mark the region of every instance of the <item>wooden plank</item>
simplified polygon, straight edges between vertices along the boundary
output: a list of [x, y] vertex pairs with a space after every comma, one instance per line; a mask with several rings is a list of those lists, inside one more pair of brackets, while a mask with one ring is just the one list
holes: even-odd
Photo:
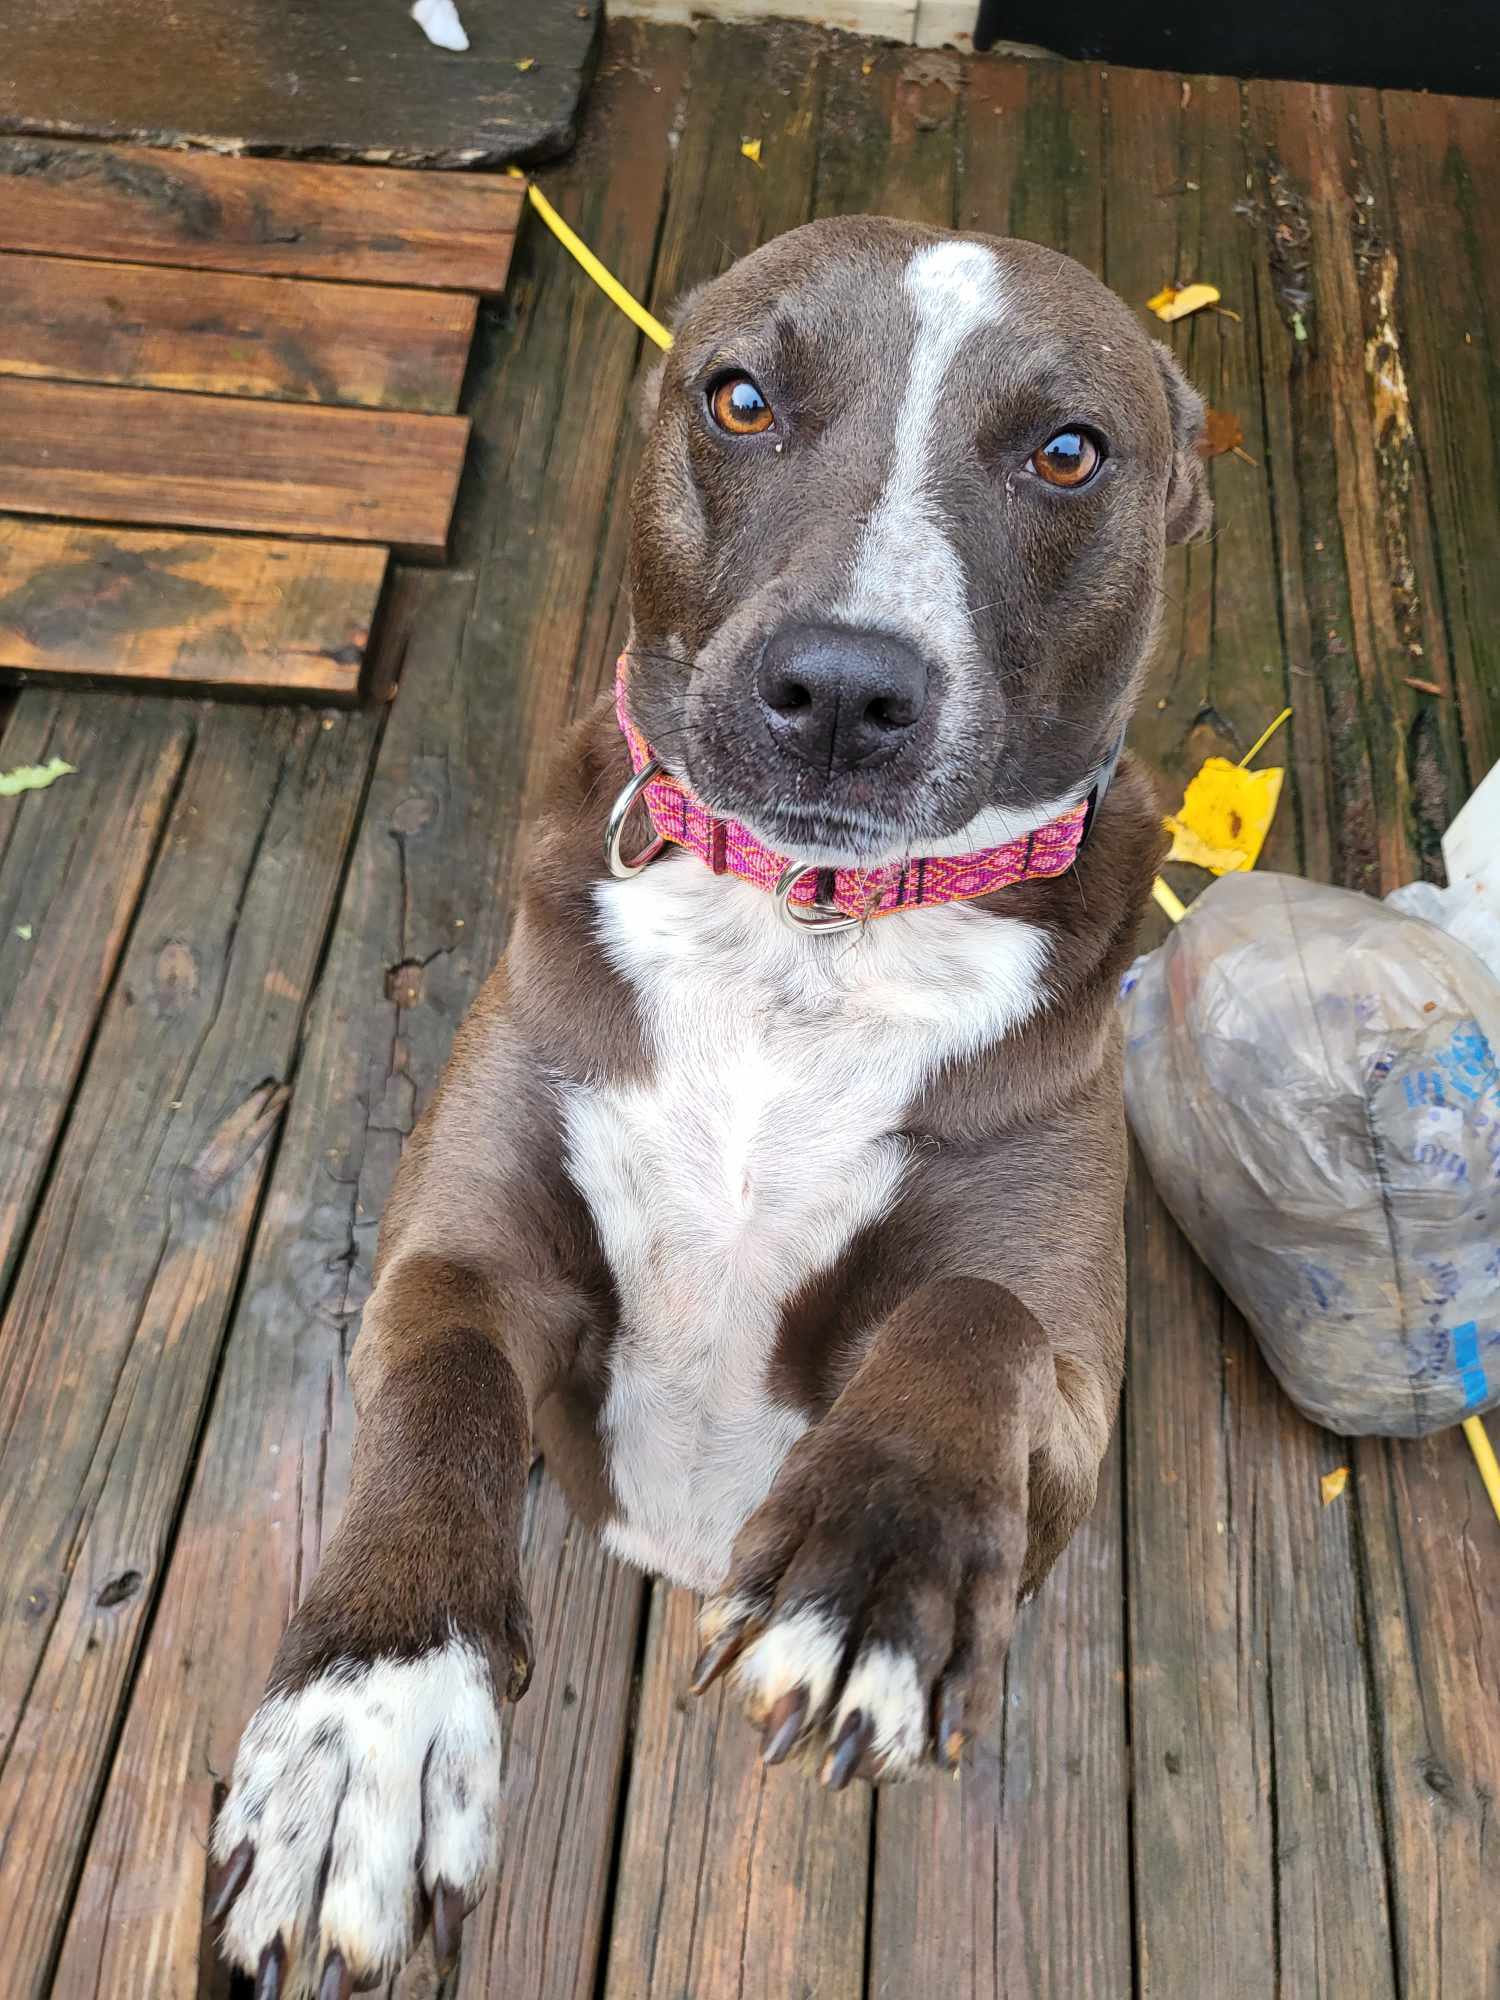
[[[1261, 1362], [1245, 1326], [1183, 1242], [1138, 1163], [1129, 1201], [1131, 1343], [1127, 1398], [1127, 1519], [1139, 1990], [1143, 2000], [1197, 1991], [1236, 2000], [1263, 1993], [1270, 1965], [1287, 1992], [1396, 1993], [1352, 1511], [1323, 1507], [1318, 1477], [1342, 1457], [1342, 1446], [1297, 1417]], [[1211, 751], [1239, 756], [1284, 698], [1295, 708], [1290, 787], [1279, 817], [1275, 862], [1298, 872], [1302, 831], [1314, 856], [1330, 852], [1326, 784], [1297, 746], [1309, 714], [1328, 732], [1337, 723], [1304, 666], [1285, 681], [1282, 629], [1307, 632], [1325, 600], [1304, 592], [1301, 552], [1343, 564], [1337, 497], [1304, 476], [1303, 451], [1326, 454], [1308, 407], [1297, 409], [1276, 369], [1303, 366], [1290, 328], [1267, 349], [1260, 255], [1269, 236], [1235, 212], [1247, 180], [1240, 87], [1220, 81], [1111, 72], [1108, 89], [1111, 181], [1156, 192], [1109, 210], [1108, 277], [1136, 303], [1175, 276], [1212, 275], [1240, 322], [1207, 315], [1172, 336], [1185, 363], [1213, 401], [1243, 422], [1253, 467], [1222, 458], [1211, 468], [1219, 517], [1213, 542], [1189, 552], [1173, 580], [1175, 601], [1134, 734], [1177, 783]], [[1276, 532], [1292, 507], [1302, 508], [1289, 546]], [[1350, 757], [1379, 825], [1360, 751]], [[1319, 392], [1333, 398], [1347, 386], [1327, 379]]]
[[685, 1694], [696, 1646], [697, 1597], [656, 1585], [637, 1723], [633, 1774], [605, 1991], [614, 2000], [679, 2000], [682, 1995], [735, 1995], [737, 2000], [785, 2000], [788, 1995], [816, 1995], [818, 2000], [860, 2000], [863, 1990], [866, 1871], [849, 1864], [867, 1853], [871, 1796], [864, 1786], [831, 1795], [800, 1770], [767, 1770], [733, 1691], [720, 1684], [699, 1700]]
[[[1434, 550], [1452, 654], [1453, 699], [1461, 718], [1470, 782], [1478, 781], [1500, 756], [1500, 550], [1492, 526], [1500, 516], [1500, 397], [1494, 369], [1495, 329], [1500, 326], [1500, 236], [1490, 196], [1500, 174], [1500, 105], [1388, 92], [1381, 99], [1390, 205], [1381, 219], [1398, 274], [1396, 284], [1418, 462], [1430, 493]], [[1409, 671], [1444, 683], [1441, 660]]]
[[[432, 1089], [463, 1011], [505, 942], [513, 882], [525, 862], [518, 817], [576, 700], [572, 680], [600, 518], [624, 499], [613, 476], [639, 344], [634, 328], [539, 235], [517, 260], [513, 321], [484, 328], [475, 384], [478, 496], [456, 524], [457, 568], [441, 574], [399, 572], [391, 611], [406, 627], [381, 642], [404, 660], [270, 1187], [170, 1569], [83, 1872], [54, 1990], [61, 2000], [139, 1992], [191, 2000], [199, 1981], [205, 1840], [215, 1798], [285, 1622], [311, 1574], [346, 1487], [351, 1426], [345, 1371], [351, 1329], [368, 1288], [376, 1228], [404, 1138]], [[552, 1540], [534, 1543], [531, 1606], [542, 1643], [535, 1688], [513, 1719], [500, 1890], [469, 1922], [462, 1977], [465, 1993], [524, 1991], [540, 2000], [572, 2000], [589, 1991], [604, 1919], [641, 1588], [550, 1517]], [[619, 150], [629, 202], [605, 176], [571, 165], [556, 178], [556, 200], [607, 252], [626, 283], [647, 290], [688, 34], [624, 24], [613, 32], [597, 113]]]
[[340, 544], [283, 543], [250, 537], [220, 538], [171, 532], [139, 533], [0, 517], [0, 671], [234, 687], [263, 693], [348, 698], [355, 694], [387, 563], [387, 550]]
[[28, 1223], [70, 1105], [98, 1011], [114, 976], [193, 737], [193, 717], [181, 706], [86, 694], [61, 695], [39, 690], [22, 693], [0, 743], [0, 769], [62, 757], [76, 772], [42, 791], [0, 801], [0, 1045], [5, 1051], [6, 1084], [0, 1092], [0, 1302], [5, 1297]]
[[[816, 1992], [822, 2000], [851, 2000], [861, 1992], [868, 1902], [870, 1795], [861, 1787], [832, 1800], [799, 1773], [761, 1769], [756, 1735], [731, 1697], [717, 1690], [700, 1702], [685, 1696], [693, 1655], [693, 1601], [657, 1583], [642, 1674], [639, 1717], [603, 1992], [612, 2000], [678, 2000], [681, 1994], [784, 1995]], [[731, 28], [704, 22], [697, 31], [687, 119], [679, 142], [653, 295], [656, 312], [761, 242], [807, 219], [813, 198], [818, 102], [828, 38], [781, 25]], [[762, 167], [746, 162], [725, 134], [762, 138]]]
[[[1098, 1504], [1032, 1607], [1019, 1620], [1008, 1663], [1000, 1740], [977, 1747], [958, 1785], [927, 1783], [883, 1792], [878, 1803], [870, 2000], [929, 1994], [948, 2000], [1116, 2000], [1131, 1990], [1128, 1771], [1125, 1737], [1123, 1555], [1118, 1445], [1104, 1467]], [[1098, 152], [1103, 93], [1097, 71], [1042, 63], [994, 62], [973, 67], [963, 108], [960, 211], [963, 226], [1001, 235], [1027, 233], [1097, 267], [1102, 260], [1103, 199]]]
[[0, 1923], [9, 1989], [22, 2000], [48, 1992], [76, 1873], [117, 1731], [119, 1709], [157, 1590], [298, 1049], [302, 1017], [340, 880], [375, 724], [372, 716], [208, 708], [18, 1274], [0, 1336], [0, 1825]]
[[456, 411], [474, 325], [476, 301], [463, 294], [264, 278], [214, 272], [164, 272], [160, 267], [0, 252], [0, 295], [7, 304], [0, 322], [0, 374], [308, 402], [361, 405], [444, 415]]
[[524, 194], [520, 181], [473, 174], [428, 175], [189, 152], [83, 145], [56, 138], [0, 138], [0, 249], [229, 272], [309, 278], [498, 295], [504, 286]]
[[[1484, 363], [1474, 367], [1475, 336], [1500, 304], [1483, 234], [1494, 227], [1471, 182], [1493, 157], [1494, 108], [1355, 92], [1318, 92], [1308, 116], [1293, 95], [1254, 85], [1248, 92], [1249, 129], [1285, 218], [1308, 221], [1312, 341], [1292, 380], [1293, 404], [1336, 370], [1345, 413], [1339, 447], [1338, 540], [1352, 579], [1352, 639], [1370, 755], [1410, 774], [1402, 813], [1377, 847], [1377, 891], [1437, 862], [1433, 838], [1471, 779], [1500, 746], [1500, 706], [1489, 605], [1495, 599], [1494, 526], [1500, 507], [1493, 467], [1494, 407]], [[1500, 1770], [1500, 1697], [1484, 1665], [1499, 1603], [1500, 1532], [1456, 1433], [1413, 1444], [1360, 1440], [1348, 1449], [1364, 1617], [1371, 1660], [1370, 1711], [1378, 1734], [1394, 1947], [1403, 1991], [1454, 2000], [1493, 1986], [1496, 1861], [1492, 1803]], [[1329, 814], [1343, 812], [1346, 759], [1335, 756], [1324, 784]], [[1432, 678], [1449, 691], [1436, 699], [1403, 686], [1406, 673]], [[1285, 274], [1271, 258], [1266, 284], [1273, 301]]]
[[467, 446], [468, 419], [278, 404], [0, 377], [0, 510], [149, 525], [195, 526], [256, 533], [388, 543], [409, 554], [441, 559]]
[[462, 10], [471, 45], [466, 53], [444, 52], [428, 43], [401, 3], [373, 9], [360, 0], [318, 0], [318, 5], [247, 9], [230, 0], [200, 0], [189, 23], [147, 0], [71, 0], [65, 16], [42, 11], [7, 23], [5, 75], [0, 76], [0, 129], [173, 144], [216, 144], [228, 151], [305, 153], [318, 158], [449, 168], [546, 159], [568, 150], [575, 135], [581, 100], [593, 71], [604, 9], [594, 0], [541, 9], [521, 0], [489, 0]]

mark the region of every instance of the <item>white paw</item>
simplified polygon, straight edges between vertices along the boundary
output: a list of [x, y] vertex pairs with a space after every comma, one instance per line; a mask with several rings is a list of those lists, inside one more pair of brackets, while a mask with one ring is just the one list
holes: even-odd
[[[750, 1719], [766, 1731], [765, 1761], [776, 1763], [798, 1742], [805, 1748], [826, 1744], [821, 1773], [824, 1782], [839, 1786], [858, 1768], [880, 1781], [911, 1776], [924, 1761], [929, 1746], [929, 1702], [913, 1654], [887, 1644], [866, 1641], [849, 1664], [856, 1637], [847, 1623], [825, 1608], [805, 1607], [776, 1617], [740, 1654], [732, 1673]], [[709, 1623], [733, 1622], [733, 1612]]]
[[224, 1874], [219, 1906], [229, 1905], [220, 1946], [232, 1963], [253, 1974], [279, 1956], [279, 1980], [264, 1986], [281, 2000], [299, 2000], [323, 1987], [334, 1955], [356, 1984], [393, 1977], [409, 1957], [433, 1908], [436, 1945], [456, 1945], [458, 1924], [492, 1881], [501, 1772], [500, 1721], [488, 1664], [475, 1647], [457, 1640], [418, 1658], [343, 1662], [298, 1688], [266, 1697], [241, 1739], [230, 1793], [215, 1825], [210, 1855]]

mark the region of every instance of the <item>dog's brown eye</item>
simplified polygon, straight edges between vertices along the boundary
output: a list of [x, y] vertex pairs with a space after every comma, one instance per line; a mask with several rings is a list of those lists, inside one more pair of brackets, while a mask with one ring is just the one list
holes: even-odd
[[1091, 479], [1102, 461], [1102, 453], [1093, 438], [1082, 429], [1068, 429], [1056, 433], [1029, 460], [1029, 469], [1046, 483], [1058, 487], [1079, 487]]
[[774, 413], [752, 380], [742, 373], [722, 377], [710, 393], [710, 410], [715, 422], [722, 430], [733, 435], [751, 435], [766, 432], [774, 422]]

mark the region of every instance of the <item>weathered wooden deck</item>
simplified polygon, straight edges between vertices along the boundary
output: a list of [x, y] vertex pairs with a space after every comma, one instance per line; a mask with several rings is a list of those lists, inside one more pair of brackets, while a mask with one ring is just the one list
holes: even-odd
[[[470, 373], [476, 440], [451, 570], [398, 574], [382, 650], [398, 698], [333, 715], [68, 690], [23, 692], [0, 734], [0, 768], [63, 753], [80, 775], [0, 810], [0, 1954], [7, 2000], [223, 2000], [233, 1989], [202, 1948], [204, 1838], [237, 1735], [343, 1494], [351, 1434], [344, 1368], [391, 1172], [468, 999], [500, 948], [525, 853], [520, 826], [556, 732], [608, 675], [616, 646], [638, 336], [536, 228]], [[1500, 1986], [1500, 1533], [1457, 1438], [1345, 1445], [1298, 1420], [1141, 1177], [1131, 1197], [1132, 1373], [1100, 1507], [1021, 1628], [1009, 1669], [1004, 1738], [962, 1783], [832, 1798], [756, 1763], [754, 1738], [722, 1697], [686, 1698], [693, 1604], [606, 1562], [539, 1482], [528, 1535], [540, 1668], [512, 1727], [503, 1884], [472, 1922], [457, 1987], [464, 2000], [1269, 2000], [1494, 2000]], [[1240, 753], [1286, 700], [1289, 783], [1267, 864], [1375, 890], [1434, 867], [1444, 819], [1500, 748], [1500, 110], [1489, 104], [926, 55], [785, 29], [646, 30], [615, 29], [579, 152], [546, 186], [628, 284], [657, 304], [810, 214], [866, 208], [1038, 237], [1076, 253], [1136, 302], [1176, 276], [1214, 280], [1239, 319], [1202, 314], [1172, 336], [1211, 401], [1241, 419], [1250, 458], [1216, 461], [1217, 537], [1174, 562], [1170, 621], [1133, 739], [1174, 788], [1210, 752]], [[1325, 1508], [1318, 1475], [1347, 1461], [1348, 1493]]]

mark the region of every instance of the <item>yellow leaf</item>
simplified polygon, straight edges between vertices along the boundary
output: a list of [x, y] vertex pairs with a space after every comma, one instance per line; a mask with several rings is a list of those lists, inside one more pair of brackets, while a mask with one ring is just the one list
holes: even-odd
[[19, 766], [8, 772], [0, 772], [0, 797], [10, 797], [26, 791], [46, 788], [61, 776], [73, 773], [77, 767], [55, 755], [46, 766]]
[[1221, 295], [1218, 288], [1210, 284], [1199, 282], [1180, 288], [1168, 286], [1147, 301], [1147, 307], [1165, 322], [1174, 321], [1219, 301]]
[[740, 149], [741, 154], [758, 166], [762, 164], [761, 159], [762, 143], [761, 139], [743, 140]]
[[1251, 869], [1258, 857], [1274, 817], [1284, 773], [1278, 766], [1255, 772], [1217, 757], [1208, 759], [1186, 788], [1182, 808], [1165, 822], [1173, 837], [1169, 859], [1188, 862], [1220, 874]]
[[529, 71], [535, 64], [535, 58], [530, 57], [518, 60], [514, 64], [518, 71], [524, 73]]
[[1338, 1498], [1344, 1493], [1349, 1477], [1349, 1467], [1341, 1466], [1323, 1476], [1320, 1481], [1323, 1504], [1327, 1505]]

